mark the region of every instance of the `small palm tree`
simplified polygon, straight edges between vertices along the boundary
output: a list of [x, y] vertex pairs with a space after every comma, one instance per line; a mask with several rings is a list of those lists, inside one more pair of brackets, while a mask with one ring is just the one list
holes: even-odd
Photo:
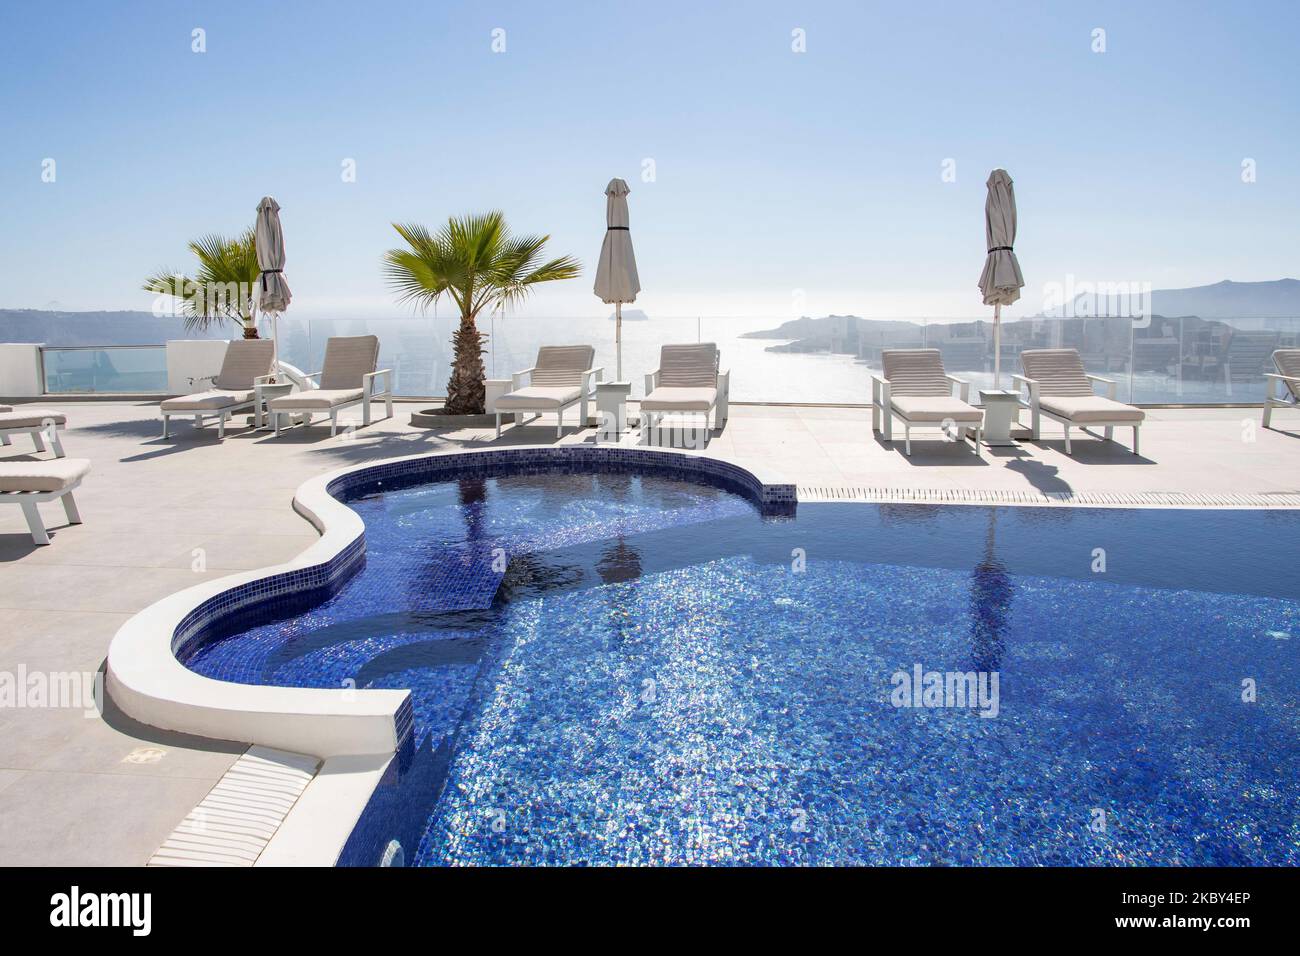
[[161, 271], [147, 279], [143, 287], [145, 291], [178, 298], [187, 330], [205, 331], [229, 321], [238, 324], [245, 338], [258, 338], [252, 294], [261, 272], [257, 261], [254, 229], [250, 229], [237, 237], [231, 238], [211, 233], [189, 243], [188, 247], [198, 261], [198, 271], [193, 278], [167, 270]]
[[485, 336], [476, 329], [476, 318], [485, 307], [510, 307], [525, 299], [537, 283], [573, 278], [580, 274], [580, 262], [568, 256], [541, 262], [542, 251], [549, 235], [513, 237], [500, 211], [451, 219], [435, 234], [419, 224], [393, 224], [409, 248], [389, 250], [384, 256], [385, 272], [400, 301], [426, 308], [447, 294], [460, 312], [460, 323], [453, 337], [453, 360], [447, 385], [447, 414], [482, 414], [485, 398], [483, 361]]

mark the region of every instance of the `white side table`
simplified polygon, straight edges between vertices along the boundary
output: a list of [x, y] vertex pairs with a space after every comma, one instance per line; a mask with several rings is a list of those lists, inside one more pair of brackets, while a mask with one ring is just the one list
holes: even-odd
[[597, 442], [618, 442], [625, 431], [627, 425], [626, 406], [631, 390], [631, 381], [620, 381], [616, 382], [598, 382], [596, 386]]
[[[484, 407], [485, 413], [495, 413], [495, 404], [498, 399], [511, 391], [512, 379], [486, 379], [484, 383], [485, 387], [485, 398]], [[515, 418], [517, 423], [520, 418]]]
[[273, 383], [262, 383], [254, 386], [254, 410], [255, 426], [258, 431], [267, 431], [272, 430], [269, 414], [269, 404], [272, 399], [290, 394], [294, 386], [291, 381]]
[[1020, 397], [1018, 392], [1007, 390], [980, 390], [979, 394], [984, 408], [984, 441], [987, 446], [1012, 446], [1016, 443], [1011, 439], [1010, 430], [1012, 423], [1018, 419]]

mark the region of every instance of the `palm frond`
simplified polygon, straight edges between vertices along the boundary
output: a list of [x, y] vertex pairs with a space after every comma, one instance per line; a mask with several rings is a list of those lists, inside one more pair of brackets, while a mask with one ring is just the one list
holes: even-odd
[[388, 250], [383, 256], [383, 271], [398, 300], [424, 309], [446, 296], [453, 299], [463, 318], [473, 319], [486, 306], [509, 307], [525, 298], [533, 286], [541, 282], [573, 278], [580, 274], [580, 262], [567, 256], [539, 264], [548, 235], [513, 237], [500, 210], [451, 218], [434, 233], [419, 223], [394, 223], [394, 228], [408, 248]]
[[241, 327], [253, 317], [252, 292], [261, 272], [257, 262], [254, 230], [250, 228], [237, 237], [229, 238], [215, 233], [202, 236], [187, 245], [199, 265], [193, 278], [170, 270], [161, 270], [145, 280], [143, 290], [159, 295], [169, 295], [178, 300], [186, 329], [204, 331], [229, 321]]

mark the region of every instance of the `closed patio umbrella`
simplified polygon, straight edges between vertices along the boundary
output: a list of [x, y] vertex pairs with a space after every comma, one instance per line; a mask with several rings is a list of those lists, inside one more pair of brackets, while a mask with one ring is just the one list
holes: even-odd
[[266, 196], [258, 204], [255, 231], [255, 244], [260, 273], [255, 296], [258, 310], [272, 315], [275, 367], [278, 373], [278, 316], [290, 305], [292, 294], [283, 273], [286, 255], [279, 213], [280, 207], [272, 197]]
[[625, 180], [615, 178], [610, 181], [605, 191], [607, 198], [607, 229], [600, 254], [593, 291], [603, 302], [616, 304], [616, 379], [622, 381], [621, 342], [621, 304], [634, 302], [640, 287], [629, 228], [629, 215], [626, 197], [630, 190]]
[[1017, 229], [1017, 213], [1012, 179], [1004, 169], [997, 168], [991, 172], [987, 181], [987, 195], [985, 208], [987, 257], [979, 283], [984, 305], [994, 305], [994, 389], [1000, 389], [1000, 313], [1003, 305], [1010, 305], [1019, 299], [1024, 282], [1014, 249]]

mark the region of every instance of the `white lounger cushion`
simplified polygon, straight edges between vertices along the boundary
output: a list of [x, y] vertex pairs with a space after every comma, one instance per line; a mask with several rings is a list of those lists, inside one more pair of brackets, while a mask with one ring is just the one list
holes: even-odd
[[1142, 410], [1096, 394], [1092, 383], [1088, 378], [1079, 354], [1076, 349], [1040, 349], [1021, 352], [1021, 361], [1026, 377], [1038, 383], [1039, 405], [1042, 410], [1079, 424], [1096, 423], [1141, 423], [1145, 416]]
[[65, 458], [45, 461], [0, 462], [0, 492], [58, 492], [72, 487], [90, 471], [90, 462], [85, 459]]
[[556, 409], [579, 400], [581, 396], [581, 389], [577, 387], [553, 386], [527, 386], [498, 398], [495, 403], [495, 410], [502, 411], [516, 409], [530, 411], [541, 409]]
[[918, 396], [951, 398], [953, 385], [946, 377], [940, 351], [936, 349], [906, 349], [902, 350], [886, 350], [881, 354], [884, 377], [890, 382], [890, 393], [896, 404], [899, 396]]
[[1094, 387], [1088, 378], [1078, 352], [1074, 349], [1042, 349], [1022, 351], [1021, 362], [1026, 377], [1038, 382], [1040, 396], [1044, 398], [1048, 396], [1091, 397], [1095, 395]]
[[954, 397], [926, 396], [914, 396], [910, 395], [896, 396], [891, 395], [891, 403], [895, 411], [909, 422], [940, 423], [946, 421], [978, 423], [982, 421], [982, 411]]
[[25, 408], [18, 411], [0, 412], [0, 429], [43, 428], [50, 422], [60, 425], [66, 425], [66, 415], [49, 409], [29, 409]]
[[218, 411], [224, 408], [251, 403], [254, 397], [254, 390], [238, 390], [214, 389], [198, 393], [164, 400], [160, 406], [162, 412], [211, 411]]
[[253, 402], [255, 379], [271, 374], [275, 343], [264, 339], [238, 339], [228, 343], [219, 374], [213, 378], [213, 389], [167, 399], [160, 403], [160, 412], [165, 413], [178, 412], [182, 413], [215, 412]]
[[693, 343], [661, 346], [660, 364], [658, 384], [660, 388], [684, 388], [712, 390], [716, 388], [719, 368], [719, 354], [715, 343]]
[[642, 410], [653, 411], [708, 411], [716, 401], [717, 389], [709, 387], [658, 387], [643, 399], [640, 406]]
[[1041, 395], [1039, 403], [1043, 410], [1081, 424], [1094, 423], [1117, 423], [1142, 422], [1145, 414], [1141, 409], [1097, 395], [1083, 396], [1051, 396]]
[[334, 406], [361, 400], [364, 393], [362, 388], [350, 389], [316, 389], [291, 394], [273, 399], [270, 404], [271, 410], [328, 410]]
[[341, 393], [348, 390], [357, 390], [356, 399], [361, 397], [360, 389], [364, 387], [364, 376], [376, 371], [379, 351], [379, 339], [373, 335], [356, 336], [336, 336], [328, 339], [319, 383], [321, 391]]
[[539, 350], [535, 366], [530, 376], [530, 387], [558, 388], [569, 387], [577, 391], [582, 386], [584, 373], [591, 368], [594, 358], [594, 347], [581, 345], [579, 346], [543, 346]]
[[213, 380], [214, 390], [249, 390], [253, 388], [256, 379], [271, 373], [274, 359], [274, 342], [267, 339], [237, 339], [228, 344], [219, 373]]

